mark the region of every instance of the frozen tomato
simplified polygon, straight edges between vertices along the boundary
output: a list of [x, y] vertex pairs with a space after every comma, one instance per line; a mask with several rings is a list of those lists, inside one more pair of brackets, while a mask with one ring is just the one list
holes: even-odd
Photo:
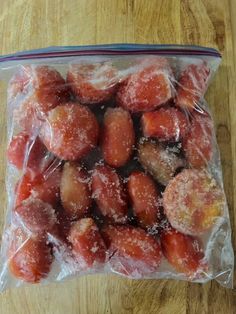
[[[26, 172], [19, 180], [16, 184], [15, 189], [15, 206], [19, 206], [22, 202], [24, 200], [28, 198], [31, 194], [32, 187], [38, 178], [39, 177], [33, 178], [30, 172]], [[39, 181], [36, 182], [40, 182], [41, 184], [41, 176]]]
[[170, 227], [166, 229], [168, 230], [164, 230], [161, 235], [161, 242], [162, 250], [164, 255], [172, 266], [179, 272], [185, 273], [189, 276], [196, 276], [198, 272], [203, 271], [205, 263], [204, 258], [204, 254], [200, 240], [198, 238], [183, 234], [177, 231]]
[[92, 267], [96, 263], [104, 263], [106, 256], [106, 247], [101, 235], [97, 226], [92, 218], [83, 218], [73, 224], [70, 230], [68, 238], [72, 245], [73, 252], [77, 258], [82, 258], [88, 267]]
[[135, 215], [138, 219], [140, 225], [145, 228], [150, 228], [157, 224], [160, 215], [159, 208], [160, 202], [159, 197], [154, 181], [147, 175], [140, 171], [136, 171], [131, 173], [128, 180], [128, 189], [129, 195], [131, 199], [133, 207], [133, 211]]
[[83, 217], [87, 213], [92, 201], [91, 197], [91, 193], [89, 184], [90, 179], [86, 173], [78, 164], [66, 162], [63, 168], [62, 176], [60, 188], [61, 201], [67, 215], [73, 219], [78, 218], [76, 219]]
[[108, 252], [110, 257], [109, 259], [109, 263], [113, 271], [132, 277], [137, 278], [147, 275], [157, 270], [160, 264], [161, 258], [161, 248], [159, 243], [150, 235], [146, 233], [143, 229], [139, 228], [135, 228], [131, 226], [111, 226], [111, 225], [103, 229], [103, 233], [107, 243], [109, 245]]
[[202, 62], [198, 64], [190, 64], [184, 69], [180, 75], [179, 82], [177, 90], [176, 104], [181, 107], [186, 109], [191, 110], [198, 104], [199, 100], [204, 96], [207, 86], [210, 75], [210, 70], [206, 62]]
[[28, 95], [30, 91], [32, 83], [31, 84], [32, 77], [31, 68], [28, 64], [27, 66], [19, 66], [18, 69], [12, 77], [8, 85], [8, 102], [14, 102], [17, 98], [23, 99], [23, 97]]
[[66, 160], [76, 160], [87, 154], [90, 150], [96, 146], [99, 133], [99, 127], [96, 118], [92, 112], [87, 108], [78, 104], [72, 103], [68, 103], [68, 104], [56, 107], [48, 113], [48, 119], [43, 124], [41, 130], [41, 138], [48, 149], [60, 158]]
[[71, 64], [67, 76], [67, 81], [71, 87], [72, 91], [81, 103], [86, 104], [93, 104], [98, 103], [109, 100], [114, 93], [116, 89], [117, 79], [117, 71], [110, 62], [102, 62], [104, 63], [85, 64], [87, 63], [77, 64]]
[[33, 170], [37, 171], [42, 168], [46, 167], [48, 154], [46, 147], [43, 144], [38, 137], [35, 139], [31, 139], [29, 135], [24, 132], [20, 132], [12, 138], [7, 150], [7, 155], [8, 161], [19, 169], [23, 168], [25, 161], [25, 167]]
[[189, 123], [187, 115], [175, 108], [171, 107], [169, 108], [162, 108], [156, 111], [151, 112], [147, 112], [142, 115], [142, 120], [143, 132], [145, 136], [152, 137], [157, 137], [161, 141], [179, 141], [186, 133], [189, 127]]
[[25, 131], [29, 134], [36, 134], [40, 128], [44, 120], [44, 118], [40, 112], [38, 111], [33, 102], [33, 101], [30, 100], [19, 103], [18, 105], [13, 111], [13, 113], [14, 121]]
[[50, 270], [51, 264], [53, 259], [50, 248], [46, 243], [45, 239], [41, 237], [29, 237], [22, 229], [18, 228], [13, 231], [11, 238], [11, 242], [8, 253], [9, 259], [9, 268], [12, 274], [16, 277], [30, 283], [36, 283], [47, 276]]
[[55, 208], [60, 200], [60, 189], [61, 175], [61, 171], [60, 167], [58, 167], [44, 173], [43, 176], [41, 180], [37, 182], [37, 178], [35, 184], [32, 185], [31, 194], [32, 196], [52, 205]]
[[168, 64], [167, 60], [163, 58], [153, 59], [153, 63], [149, 62], [141, 62], [140, 69], [136, 72], [130, 75], [121, 85], [118, 91], [117, 96], [117, 101], [119, 105], [133, 112], [150, 111], [161, 105], [165, 103], [172, 98], [172, 85], [173, 75], [170, 67]]
[[60, 168], [54, 168], [53, 171], [35, 176], [32, 176], [32, 173], [28, 171], [22, 177], [17, 184], [15, 189], [16, 193], [16, 199], [15, 204], [16, 206], [20, 205], [23, 200], [25, 200], [32, 195], [32, 196], [52, 205], [54, 207], [56, 207], [60, 199], [60, 189], [61, 173]]
[[18, 206], [13, 210], [16, 215], [16, 219], [28, 230], [34, 233], [41, 233], [50, 231], [53, 228], [57, 221], [55, 211], [51, 205], [33, 197], [30, 197], [26, 200], [25, 200]]
[[[8, 93], [10, 100], [18, 97], [19, 101], [28, 102], [28, 101], [34, 106], [41, 112], [45, 113], [52, 109], [58, 105], [68, 100], [69, 95], [68, 88], [64, 80], [58, 71], [52, 67], [46, 66], [40, 66], [28, 65], [26, 66], [21, 66], [11, 80], [9, 84]], [[22, 100], [22, 94], [27, 97]]]
[[93, 196], [102, 214], [106, 217], [113, 222], [121, 223], [125, 223], [127, 219], [127, 214], [128, 210], [126, 198], [123, 185], [117, 173], [111, 168], [107, 166], [101, 165], [95, 166], [92, 176], [92, 188]]
[[208, 115], [204, 114], [197, 114], [197, 113], [193, 115], [190, 130], [186, 136], [183, 140], [183, 148], [188, 162], [192, 167], [197, 168], [206, 167], [208, 163], [211, 159], [213, 155], [213, 125], [212, 121]]
[[175, 176], [176, 170], [185, 166], [185, 161], [175, 153], [173, 149], [166, 147], [160, 144], [149, 141], [145, 141], [140, 143], [139, 148], [139, 161], [146, 170], [159, 182], [163, 185], [167, 185], [170, 180]]
[[163, 204], [166, 215], [171, 225], [177, 230], [186, 234], [195, 235], [202, 234], [214, 225], [219, 217], [222, 215], [224, 206], [224, 197], [222, 189], [217, 184], [214, 178], [205, 170], [185, 169], [170, 181], [164, 192], [163, 199]]
[[8, 102], [14, 107], [13, 113], [14, 121], [25, 131], [30, 134], [34, 132], [39, 128], [41, 123], [40, 119], [41, 115], [37, 111], [32, 95], [33, 93], [31, 85], [31, 66], [20, 66], [17, 72], [13, 76], [10, 81], [8, 87]]
[[32, 83], [34, 90], [34, 98], [37, 104], [37, 108], [41, 111], [45, 113], [54, 108], [60, 104], [68, 100], [69, 94], [67, 85], [62, 77], [59, 72], [52, 67], [46, 66], [37, 66], [32, 68], [32, 76], [33, 78]]
[[105, 114], [104, 119], [104, 127], [102, 137], [102, 145], [103, 155], [105, 160], [110, 166], [117, 167], [123, 166], [129, 159], [131, 155], [133, 146], [135, 141], [135, 135], [134, 131], [133, 124], [130, 114], [122, 108], [115, 108], [113, 109], [109, 108]]
[[7, 150], [7, 155], [8, 161], [14, 165], [19, 169], [22, 169], [24, 162], [24, 160], [28, 157], [26, 156], [27, 152], [27, 148], [29, 143], [29, 137], [27, 133], [21, 132], [12, 138]]
[[46, 66], [38, 66], [29, 65], [25, 66], [21, 66], [9, 83], [8, 92], [8, 101], [13, 103], [15, 108], [14, 111], [14, 119], [24, 130], [31, 134], [41, 127], [42, 121], [46, 119], [45, 113], [62, 103], [69, 100], [69, 96], [68, 87], [59, 72], [52, 67]]

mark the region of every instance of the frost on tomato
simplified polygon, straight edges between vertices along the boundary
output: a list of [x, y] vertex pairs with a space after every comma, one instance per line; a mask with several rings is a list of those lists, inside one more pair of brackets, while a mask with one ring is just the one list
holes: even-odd
[[66, 162], [63, 168], [62, 177], [60, 187], [61, 202], [65, 211], [68, 216], [73, 219], [78, 218], [76, 219], [83, 217], [88, 211], [92, 201], [90, 187], [90, 180], [88, 176], [85, 171], [76, 163], [72, 163]]
[[146, 59], [140, 63], [140, 68], [136, 72], [132, 74], [123, 82], [118, 90], [117, 97], [117, 103], [124, 108], [134, 112], [150, 111], [161, 105], [165, 103], [171, 99], [173, 95], [172, 88], [173, 74], [167, 60], [163, 58], [151, 58], [150, 60]]
[[170, 181], [164, 192], [163, 199], [163, 204], [165, 213], [172, 227], [183, 233], [193, 235], [198, 235], [203, 233], [210, 229], [217, 221], [218, 218], [222, 216], [224, 205], [224, 195], [222, 190], [218, 185], [214, 178], [205, 170], [185, 169]]
[[124, 165], [129, 160], [131, 156], [132, 150], [135, 140], [135, 135], [134, 131], [133, 124], [130, 114], [122, 108], [109, 108], [106, 112], [104, 118], [104, 126], [102, 136], [102, 149], [104, 158], [107, 163], [111, 166], [116, 167], [120, 167]]
[[183, 138], [187, 131], [189, 127], [189, 123], [187, 115], [179, 110], [170, 106], [169, 108], [162, 108], [158, 110], [151, 112], [147, 112], [142, 115], [142, 122], [143, 132], [145, 136], [158, 138], [161, 141], [178, 141]]
[[7, 157], [9, 162], [14, 165], [19, 169], [22, 169], [23, 167], [24, 161], [26, 157], [27, 149], [29, 142], [29, 137], [27, 133], [21, 132], [12, 138], [7, 150]]
[[25, 200], [29, 197], [32, 196], [52, 205], [55, 208], [60, 200], [60, 190], [61, 172], [59, 167], [54, 169], [50, 172], [46, 172], [42, 174], [38, 174], [37, 176], [32, 176], [32, 173], [28, 171], [23, 175], [16, 185], [15, 192], [16, 195], [15, 206], [19, 205]]
[[52, 67], [46, 66], [40, 66], [28, 65], [26, 66], [21, 66], [12, 78], [9, 83], [8, 92], [8, 101], [19, 101], [19, 104], [25, 102], [29, 101], [36, 106], [37, 109], [42, 112], [45, 113], [52, 109], [58, 105], [68, 100], [69, 95], [67, 86], [65, 83], [65, 81], [57, 70]]
[[129, 196], [131, 200], [133, 208], [134, 213], [137, 218], [140, 225], [145, 228], [151, 228], [157, 226], [160, 216], [159, 208], [160, 204], [160, 201], [157, 189], [153, 180], [147, 175], [140, 171], [132, 172], [128, 179], [128, 188]]
[[32, 98], [32, 94], [31, 79], [32, 79], [31, 72], [31, 66], [20, 66], [17, 72], [13, 76], [10, 81], [8, 87], [8, 103], [14, 108], [13, 113], [14, 121], [25, 131], [30, 134], [39, 128], [41, 123], [40, 119], [40, 115], [37, 111], [36, 107]]
[[68, 101], [69, 94], [67, 85], [65, 81], [60, 74], [60, 73], [53, 68], [48, 66], [37, 66], [32, 68], [32, 83], [34, 90], [34, 100], [36, 101], [36, 105], [39, 110], [45, 113], [66, 101]]
[[51, 205], [40, 200], [36, 198], [30, 197], [14, 209], [14, 213], [17, 221], [25, 228], [33, 233], [38, 233], [49, 232], [53, 228], [57, 221], [55, 211]]
[[185, 166], [185, 161], [175, 153], [175, 149], [172, 149], [151, 141], [141, 141], [139, 147], [139, 151], [138, 158], [139, 156], [139, 161], [142, 165], [157, 181], [163, 185], [167, 185], [169, 181], [173, 178], [177, 170]]
[[25, 130], [29, 133], [32, 133], [35, 129], [40, 127], [41, 123], [45, 118], [45, 113], [66, 101], [68, 101], [69, 97], [68, 87], [66, 86], [65, 81], [62, 77], [59, 72], [52, 67], [46, 66], [38, 66], [28, 65], [26, 66], [21, 66], [10, 81], [8, 89], [8, 101], [14, 104], [14, 117], [17, 123]]
[[206, 113], [202, 114], [194, 113], [189, 131], [183, 140], [183, 147], [185, 154], [187, 160], [190, 166], [197, 168], [206, 167], [208, 163], [213, 157], [213, 146], [214, 142], [213, 135], [213, 123], [210, 117]]
[[106, 247], [98, 228], [96, 224], [92, 218], [83, 218], [73, 224], [70, 230], [68, 238], [72, 245], [73, 252], [75, 256], [78, 260], [82, 259], [85, 263], [87, 267], [92, 267], [96, 263], [100, 264], [105, 262], [106, 254]]
[[31, 85], [32, 75], [31, 66], [27, 65], [28, 66], [19, 66], [18, 69], [12, 77], [8, 85], [8, 102], [12, 102], [16, 100], [17, 98], [22, 99], [23, 97], [28, 95], [31, 89]]
[[14, 121], [25, 131], [29, 134], [35, 135], [38, 131], [43, 123], [44, 119], [40, 113], [39, 113], [34, 105], [34, 103], [29, 100], [30, 101], [23, 102], [18, 105], [13, 111], [13, 113]]
[[94, 170], [92, 176], [92, 188], [93, 196], [101, 212], [106, 218], [112, 222], [119, 223], [125, 223], [127, 219], [128, 208], [127, 205], [127, 198], [124, 192], [124, 187], [118, 175], [115, 170], [107, 166], [103, 165], [97, 165]]
[[34, 172], [38, 172], [43, 171], [50, 162], [51, 159], [48, 152], [46, 148], [38, 137], [35, 139], [31, 138], [28, 134], [24, 132], [20, 132], [12, 138], [7, 150], [7, 157], [9, 162], [19, 169], [22, 169], [25, 164], [25, 167], [34, 171]]
[[185, 274], [192, 277], [198, 277], [200, 274], [206, 267], [206, 261], [204, 261], [204, 252], [202, 246], [202, 244], [198, 238], [183, 234], [169, 227], [161, 233], [161, 242], [162, 250], [164, 255], [168, 261], [177, 271]]
[[[31, 194], [32, 196], [52, 205], [52, 206], [56, 208], [60, 200], [60, 191], [61, 173], [61, 169], [60, 167], [56, 167], [51, 170], [48, 169], [39, 180], [37, 184], [37, 180], [36, 178], [36, 183], [32, 185]], [[40, 178], [40, 174], [38, 177]]]
[[11, 236], [11, 241], [10, 246], [8, 251], [9, 265], [9, 269], [13, 276], [20, 279], [30, 283], [36, 283], [47, 276], [50, 270], [53, 258], [51, 252], [51, 250], [47, 244], [44, 237], [30, 237], [20, 228], [16, 228], [18, 229], [13, 230]]
[[76, 97], [82, 104], [94, 104], [103, 102], [109, 100], [114, 93], [116, 89], [117, 81], [117, 71], [110, 62], [105, 62], [101, 63], [87, 64], [88, 63], [74, 64], [70, 65], [69, 70], [67, 76], [67, 81]]
[[43, 123], [40, 134], [42, 141], [49, 150], [60, 158], [66, 160], [76, 160], [81, 158], [87, 154], [90, 150], [96, 146], [99, 133], [99, 127], [95, 115], [87, 108], [75, 103], [69, 103], [55, 108], [49, 112], [47, 120]]
[[108, 246], [109, 259], [109, 263], [112, 270], [118, 273], [128, 276], [132, 278], [140, 278], [151, 273], [156, 272], [160, 264], [162, 254], [160, 245], [156, 239], [150, 235], [146, 233], [143, 229], [139, 228], [135, 228], [131, 226], [112, 226], [110, 225], [103, 229], [103, 234], [105, 239]]
[[18, 181], [16, 184], [15, 189], [15, 206], [17, 206], [21, 204], [23, 200], [27, 199], [31, 194], [32, 187], [36, 181], [36, 179], [33, 179], [31, 174], [30, 172], [26, 172]]
[[210, 69], [206, 62], [201, 62], [197, 64], [191, 64], [185, 67], [180, 75], [177, 90], [176, 104], [180, 107], [185, 108], [191, 110], [195, 107], [204, 95], [207, 88], [207, 86], [210, 76]]

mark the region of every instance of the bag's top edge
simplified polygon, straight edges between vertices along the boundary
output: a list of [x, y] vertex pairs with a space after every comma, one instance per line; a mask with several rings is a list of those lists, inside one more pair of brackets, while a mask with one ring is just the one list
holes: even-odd
[[155, 44], [131, 44], [133, 43], [126, 44], [118, 43], [116, 44], [88, 45], [80, 46], [53, 46], [45, 48], [42, 48], [31, 50], [22, 51], [11, 54], [5, 55], [0, 56], [0, 62], [21, 60], [43, 58], [48, 58], [65, 57], [85, 55], [112, 55], [135, 54], [152, 54], [175, 55], [201, 55], [217, 57], [221, 57], [220, 52], [216, 49], [202, 46], [190, 45], [171, 45], [167, 44], [163, 45]]

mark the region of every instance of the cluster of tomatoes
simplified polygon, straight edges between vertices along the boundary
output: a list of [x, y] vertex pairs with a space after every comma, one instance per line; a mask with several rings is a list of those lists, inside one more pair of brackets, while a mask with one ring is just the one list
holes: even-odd
[[8, 101], [14, 107], [13, 118], [20, 132], [10, 140], [7, 154], [9, 162], [21, 171], [22, 175], [16, 185], [12, 215], [12, 221], [8, 254], [10, 271], [16, 277], [28, 282], [38, 282], [49, 274], [54, 257], [55, 239], [59, 240], [79, 270], [100, 269], [107, 265], [112, 271], [134, 278], [147, 276], [158, 271], [161, 261], [167, 260], [177, 272], [183, 273], [190, 278], [208, 269], [203, 246], [198, 237], [209, 230], [223, 213], [224, 199], [223, 192], [207, 168], [214, 155], [213, 125], [210, 116], [199, 105], [206, 90], [210, 72], [206, 62], [200, 60], [195, 64], [188, 64], [176, 73], [166, 58], [150, 56], [134, 59], [128, 70], [119, 70], [110, 62], [105, 62], [70, 64], [65, 80], [57, 70], [49, 66], [33, 65], [21, 66], [9, 82]]

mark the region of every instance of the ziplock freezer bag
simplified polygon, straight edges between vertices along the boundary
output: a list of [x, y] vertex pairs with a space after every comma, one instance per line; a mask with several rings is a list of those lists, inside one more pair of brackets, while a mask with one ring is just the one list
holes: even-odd
[[147, 278], [171, 278], [203, 283], [215, 278], [222, 286], [232, 287], [234, 257], [231, 242], [231, 231], [227, 205], [223, 188], [220, 160], [214, 130], [213, 121], [204, 97], [207, 87], [221, 60], [220, 54], [215, 49], [191, 46], [126, 45], [106, 45], [108, 46], [60, 47], [29, 51], [1, 57], [1, 79], [7, 83], [7, 117], [8, 135], [6, 185], [8, 198], [6, 221], [2, 239], [1, 252], [0, 284], [1, 290], [27, 283], [46, 283], [84, 274], [110, 272], [136, 279]]

